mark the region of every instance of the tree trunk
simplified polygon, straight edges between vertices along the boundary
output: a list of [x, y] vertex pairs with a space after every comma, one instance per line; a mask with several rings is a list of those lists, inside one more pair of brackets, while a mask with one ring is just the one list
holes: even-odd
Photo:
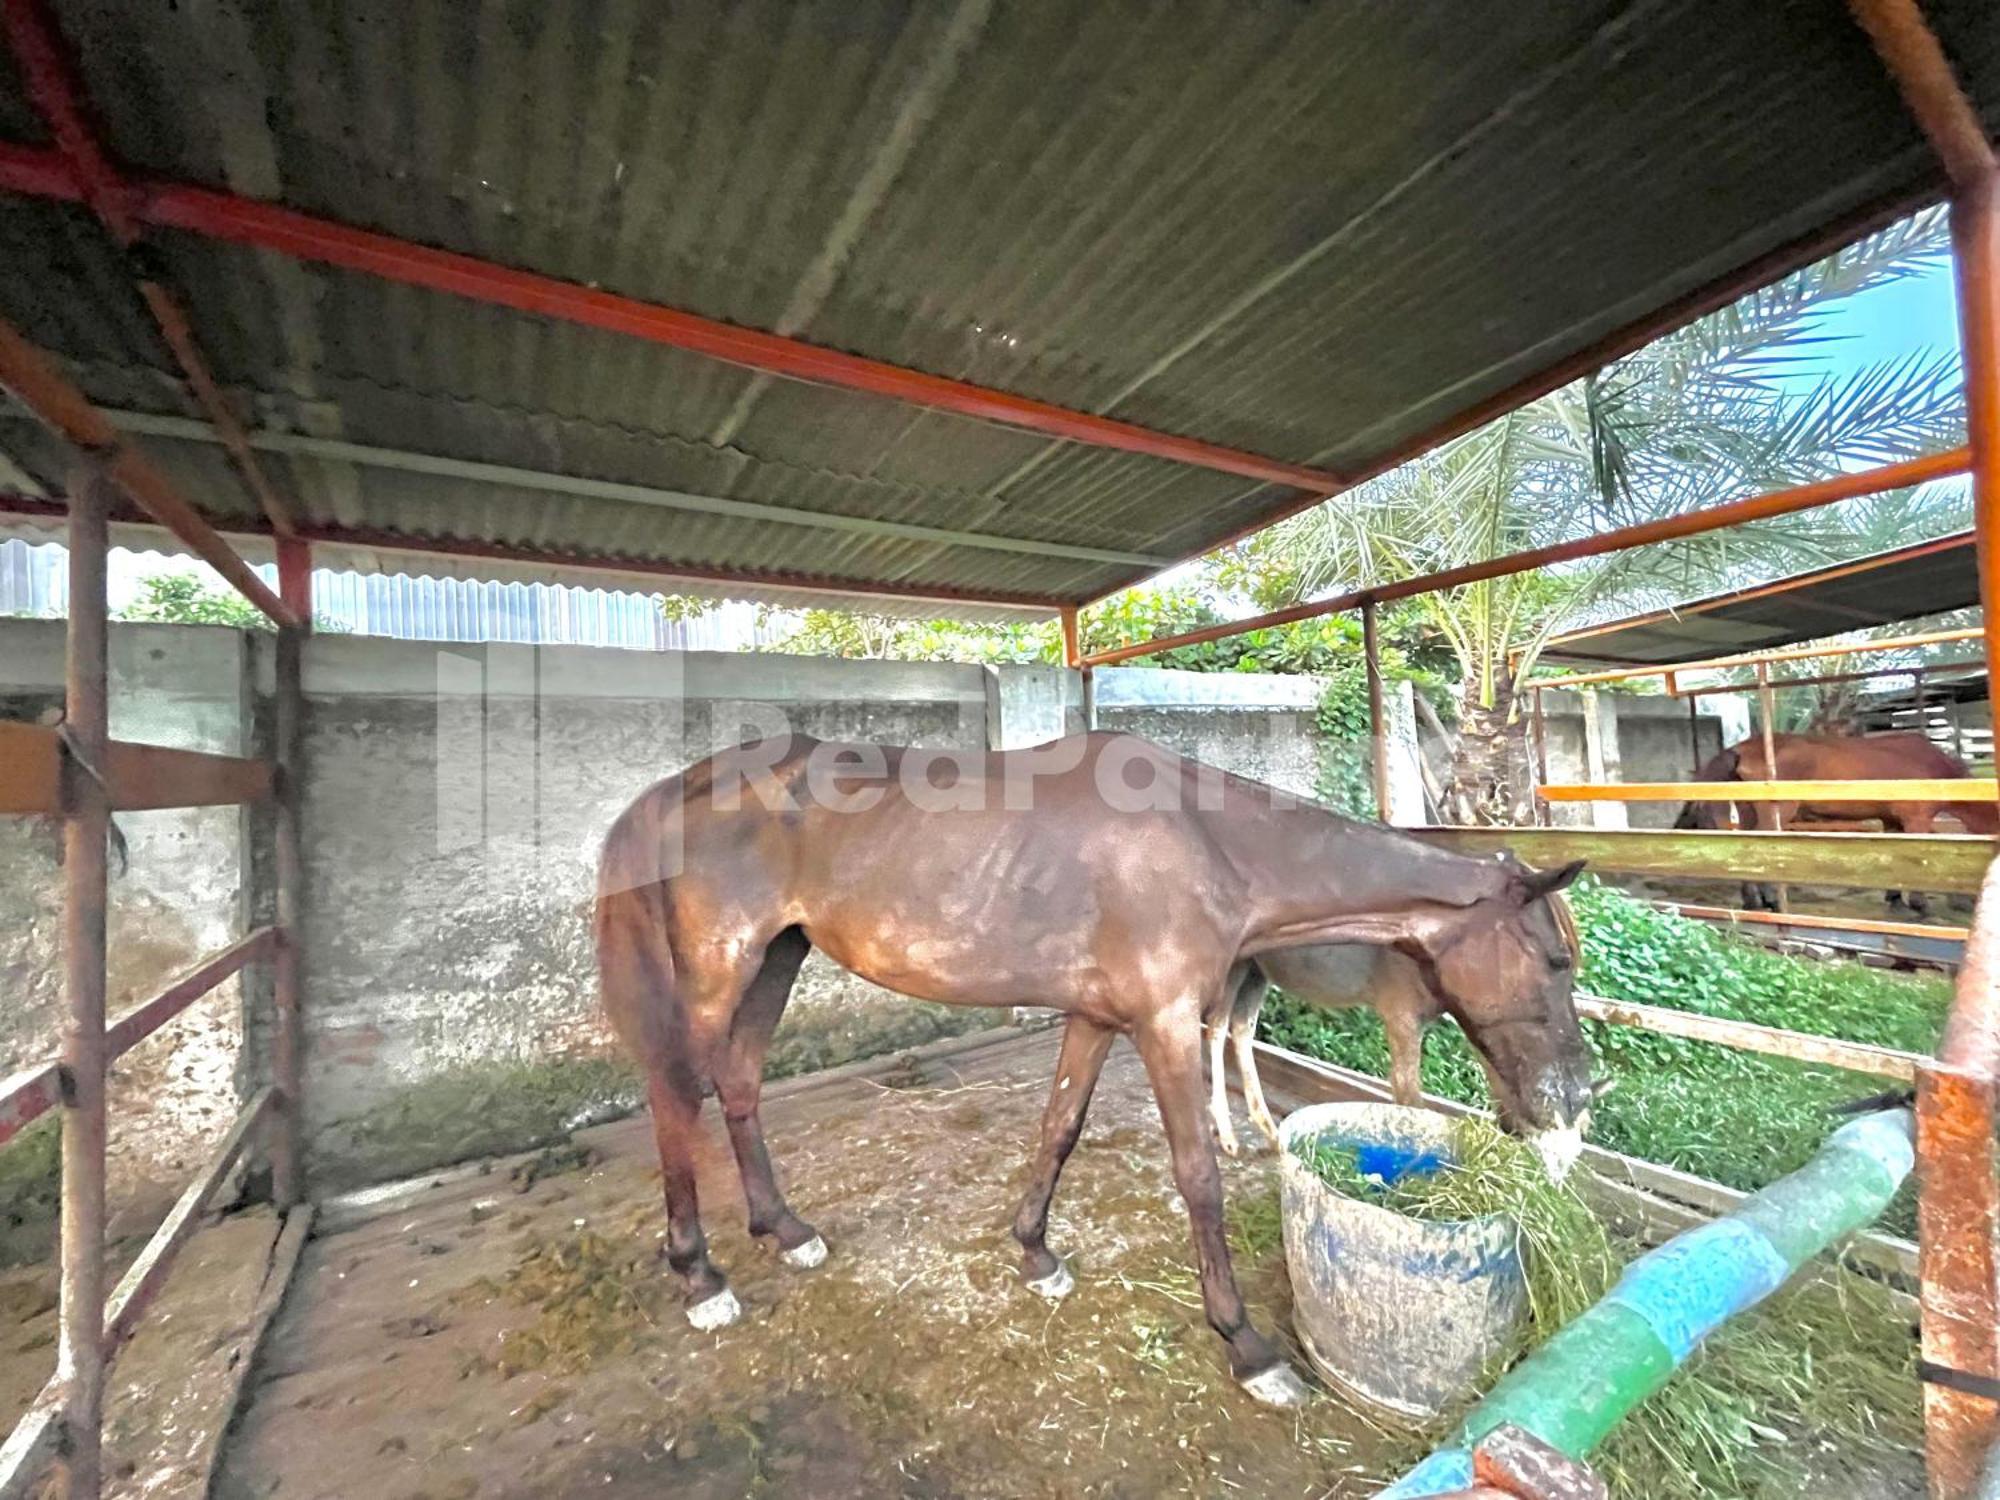
[[1514, 714], [1511, 684], [1497, 683], [1493, 705], [1482, 704], [1476, 678], [1468, 677], [1461, 688], [1458, 733], [1447, 803], [1451, 822], [1463, 825], [1516, 825], [1531, 822], [1532, 810], [1527, 773], [1527, 738], [1525, 722]]

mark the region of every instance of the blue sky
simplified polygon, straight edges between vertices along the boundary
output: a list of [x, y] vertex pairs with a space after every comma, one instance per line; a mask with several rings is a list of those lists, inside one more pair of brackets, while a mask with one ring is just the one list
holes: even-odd
[[1941, 261], [1925, 272], [1860, 293], [1826, 309], [1820, 330], [1827, 339], [1785, 377], [1789, 383], [1810, 384], [1827, 374], [1838, 374], [1917, 351], [1955, 349], [1957, 343], [1952, 272], [1948, 261]]

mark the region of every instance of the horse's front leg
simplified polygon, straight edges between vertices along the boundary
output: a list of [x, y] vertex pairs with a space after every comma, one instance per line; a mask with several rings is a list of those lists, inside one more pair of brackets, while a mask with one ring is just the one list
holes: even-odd
[[1171, 1150], [1175, 1180], [1190, 1217], [1207, 1320], [1227, 1344], [1232, 1374], [1257, 1400], [1287, 1408], [1302, 1403], [1308, 1392], [1298, 1376], [1250, 1321], [1235, 1280], [1226, 1240], [1221, 1172], [1203, 1116], [1201, 1005], [1192, 995], [1148, 1018], [1135, 1035], [1152, 1083]]
[[1077, 1014], [1067, 1020], [1050, 1099], [1046, 1107], [1029, 1183], [1012, 1230], [1023, 1251], [1023, 1277], [1030, 1289], [1053, 1301], [1072, 1291], [1075, 1282], [1064, 1262], [1047, 1249], [1045, 1239], [1049, 1208], [1063, 1166], [1079, 1138], [1091, 1095], [1116, 1032]]

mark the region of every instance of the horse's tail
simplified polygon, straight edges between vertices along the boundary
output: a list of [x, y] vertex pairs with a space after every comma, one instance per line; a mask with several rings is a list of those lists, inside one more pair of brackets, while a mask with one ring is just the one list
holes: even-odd
[[600, 865], [594, 920], [601, 1002], [613, 1030], [643, 1064], [657, 1061], [685, 1037], [685, 1026], [670, 935], [671, 895], [660, 855], [662, 844], [657, 798], [649, 794], [619, 818], [607, 836]]

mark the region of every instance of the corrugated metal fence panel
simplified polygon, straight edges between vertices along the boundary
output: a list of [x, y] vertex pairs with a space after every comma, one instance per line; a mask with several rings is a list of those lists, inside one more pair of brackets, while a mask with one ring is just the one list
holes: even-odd
[[67, 566], [63, 549], [52, 546], [33, 546], [19, 540], [0, 541], [0, 616], [25, 616], [37, 618], [60, 618], [67, 612]]
[[[752, 605], [726, 604], [689, 620], [667, 620], [653, 595], [563, 585], [316, 570], [313, 579], [315, 616], [331, 628], [351, 633], [407, 639], [601, 646], [646, 650], [746, 650], [773, 643], [787, 632], [782, 626], [766, 625]], [[17, 539], [0, 542], [0, 616], [60, 617], [66, 609], [67, 557], [61, 545], [32, 545]], [[275, 567], [262, 564], [255, 570], [275, 587]]]

